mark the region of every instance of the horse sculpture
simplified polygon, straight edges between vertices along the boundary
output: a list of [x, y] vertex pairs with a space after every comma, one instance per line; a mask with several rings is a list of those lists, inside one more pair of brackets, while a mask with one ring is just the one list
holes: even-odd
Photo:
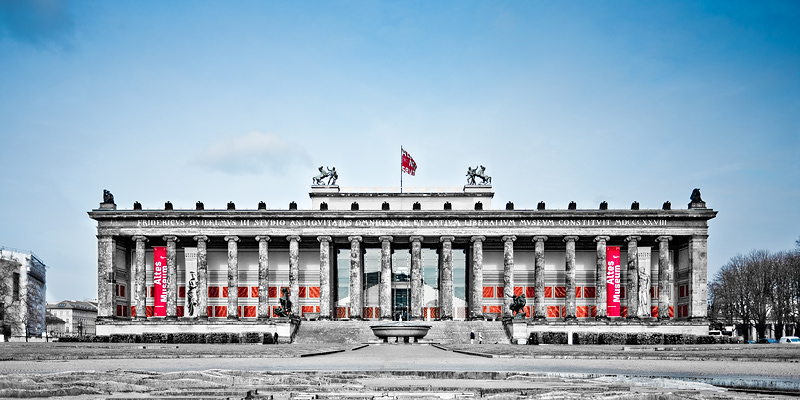
[[527, 316], [524, 310], [526, 303], [526, 297], [524, 293], [518, 296], [514, 295], [512, 298], [512, 303], [510, 307], [511, 310], [514, 314], [514, 319], [523, 319]]
[[481, 164], [479, 167], [473, 168], [470, 166], [468, 167], [467, 178], [467, 185], [479, 185], [476, 182], [476, 177], [481, 179], [480, 185], [486, 185], [491, 184], [491, 177], [485, 174], [485, 167]]
[[274, 313], [280, 317], [289, 317], [291, 314], [292, 303], [289, 297], [290, 291], [288, 287], [282, 287], [281, 290], [282, 295], [280, 298], [280, 303], [282, 305], [274, 309]]
[[[330, 186], [336, 184], [336, 180], [338, 179], [338, 175], [336, 171], [335, 166], [331, 168], [327, 168], [326, 172], [325, 167], [321, 166], [318, 169], [320, 173], [316, 176], [312, 178], [313, 185], [318, 185], [316, 186], [325, 185]], [[326, 184], [324, 181], [325, 178], [329, 178]]]

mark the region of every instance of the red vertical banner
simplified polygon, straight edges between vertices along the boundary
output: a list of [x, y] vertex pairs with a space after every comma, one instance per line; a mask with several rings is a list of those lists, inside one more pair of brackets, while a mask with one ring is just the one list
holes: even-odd
[[620, 246], [611, 246], [606, 248], [606, 272], [607, 294], [607, 317], [620, 317], [620, 299], [621, 295], [620, 278]]
[[166, 317], [166, 298], [167, 294], [166, 287], [166, 261], [167, 257], [166, 252], [166, 247], [154, 247], [153, 279], [154, 285], [154, 308], [153, 317]]

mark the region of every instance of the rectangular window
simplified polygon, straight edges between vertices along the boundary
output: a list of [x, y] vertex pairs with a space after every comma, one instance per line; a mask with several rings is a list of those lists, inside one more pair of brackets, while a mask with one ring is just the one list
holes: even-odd
[[13, 275], [13, 296], [14, 300], [18, 300], [20, 297], [20, 285], [21, 287], [20, 279], [20, 275], [18, 272], [14, 272]]

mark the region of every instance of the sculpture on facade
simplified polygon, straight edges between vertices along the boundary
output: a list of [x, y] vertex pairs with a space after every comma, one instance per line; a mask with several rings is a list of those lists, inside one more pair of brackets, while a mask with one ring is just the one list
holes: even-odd
[[280, 317], [289, 317], [291, 314], [291, 308], [292, 304], [290, 298], [290, 291], [288, 287], [284, 287], [280, 289], [282, 294], [280, 298], [280, 302], [281, 306], [280, 306], [275, 309], [275, 313]]
[[[336, 180], [338, 179], [338, 175], [336, 171], [335, 166], [331, 168], [330, 167], [326, 169], [324, 166], [320, 166], [318, 169], [320, 173], [316, 176], [312, 178], [313, 185], [326, 185], [331, 186], [336, 184]], [[329, 178], [328, 179], [327, 183], [324, 182], [325, 178]]]
[[526, 318], [526, 314], [524, 310], [527, 301], [524, 292], [518, 296], [514, 295], [512, 297], [512, 303], [510, 308], [514, 315], [514, 319], [522, 319]]
[[650, 283], [650, 277], [647, 271], [640, 269], [638, 272], [639, 283], [640, 287], [646, 290], [639, 290], [638, 296], [638, 300], [637, 317], [647, 318], [651, 315], [651, 311], [649, 308], [650, 293], [649, 289], [651, 284]]
[[115, 204], [114, 201], [114, 197], [112, 193], [108, 190], [104, 189], [103, 196], [103, 203], [106, 204]]
[[196, 316], [195, 312], [198, 302], [197, 290], [198, 286], [196, 276], [196, 272], [190, 270], [190, 277], [189, 281], [187, 285], [187, 316], [192, 317]]
[[[491, 184], [491, 177], [485, 174], [485, 168], [482, 164], [479, 167], [473, 168], [470, 166], [468, 167], [467, 178], [467, 185], [487, 185]], [[478, 183], [476, 182], [476, 178], [480, 178], [482, 182]]]
[[699, 188], [695, 188], [691, 194], [690, 198], [691, 202], [695, 203], [699, 203], [703, 202], [702, 198], [701, 197], [700, 190]]

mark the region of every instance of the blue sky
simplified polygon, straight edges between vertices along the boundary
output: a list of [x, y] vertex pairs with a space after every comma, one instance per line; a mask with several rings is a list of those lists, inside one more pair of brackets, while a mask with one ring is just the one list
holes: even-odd
[[709, 277], [732, 256], [754, 248], [791, 249], [800, 230], [800, 2], [453, 1], [169, 2], [0, 1], [0, 245], [35, 251], [48, 265], [48, 300], [96, 298], [96, 227], [85, 213], [100, 203], [103, 189], [112, 190], [121, 209], [139, 200], [146, 208], [161, 208], [168, 199], [178, 208], [190, 208], [200, 199], [210, 208], [222, 208], [231, 200], [240, 208], [253, 208], [263, 199], [270, 208], [284, 208], [293, 200], [308, 208], [310, 180], [319, 165], [336, 165], [342, 187], [399, 186], [399, 149], [402, 144], [419, 164], [416, 176], [403, 178], [407, 187], [457, 187], [463, 185], [467, 165], [484, 164], [493, 179], [496, 207], [512, 200], [518, 208], [533, 208], [540, 200], [557, 209], [575, 200], [580, 208], [596, 208], [603, 199], [613, 208], [628, 208], [635, 199], [645, 208], [658, 208], [666, 200], [683, 209], [693, 188], [699, 187], [707, 204], [721, 213], [710, 223]]

